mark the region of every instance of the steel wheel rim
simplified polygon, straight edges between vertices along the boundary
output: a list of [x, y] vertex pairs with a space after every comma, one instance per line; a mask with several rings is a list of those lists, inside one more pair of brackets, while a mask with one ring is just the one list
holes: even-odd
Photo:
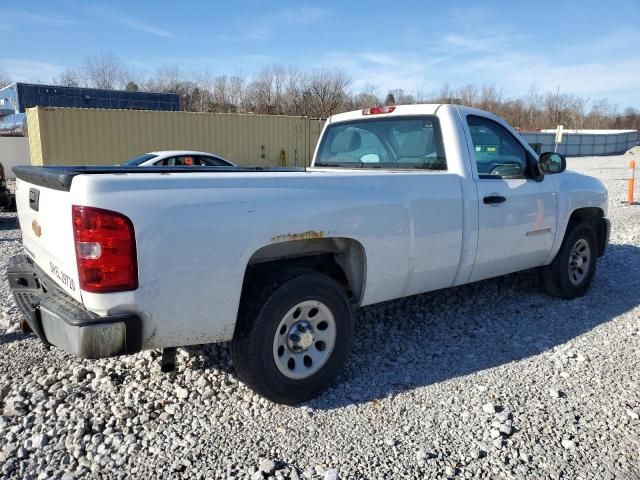
[[304, 301], [297, 304], [288, 311], [279, 323], [274, 335], [273, 348], [273, 358], [278, 369], [286, 378], [298, 380], [307, 378], [315, 374], [326, 364], [334, 349], [336, 340], [336, 321], [331, 311], [324, 303], [317, 301]]
[[580, 285], [584, 280], [589, 272], [591, 260], [591, 251], [588, 242], [584, 239], [578, 239], [574, 245], [570, 253], [568, 269], [569, 277], [570, 282], [574, 285]]

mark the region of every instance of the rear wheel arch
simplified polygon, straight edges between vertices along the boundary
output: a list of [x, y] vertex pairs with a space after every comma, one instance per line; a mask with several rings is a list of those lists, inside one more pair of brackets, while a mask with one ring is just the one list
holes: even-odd
[[287, 269], [302, 269], [313, 270], [326, 275], [339, 283], [345, 290], [352, 303], [359, 305], [363, 298], [366, 280], [366, 259], [364, 246], [358, 241], [350, 238], [342, 237], [296, 240], [273, 243], [265, 246], [256, 251], [248, 261], [244, 276], [242, 290], [244, 294], [252, 282], [257, 278], [266, 276]]

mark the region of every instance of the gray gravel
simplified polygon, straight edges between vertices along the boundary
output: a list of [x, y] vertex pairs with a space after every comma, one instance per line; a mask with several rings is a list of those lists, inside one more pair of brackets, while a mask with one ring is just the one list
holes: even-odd
[[46, 351], [38, 341], [17, 331], [19, 315], [4, 279], [6, 258], [21, 251], [15, 216], [0, 213], [0, 475], [4, 478], [251, 478], [329, 479], [366, 478], [569, 478], [573, 479], [640, 478], [640, 206], [623, 206], [629, 156], [571, 159], [570, 168], [598, 176], [608, 184], [611, 199], [612, 245], [599, 265], [593, 288], [587, 296], [569, 303], [542, 295], [530, 271], [455, 289], [427, 294], [365, 308], [357, 314], [359, 336], [349, 364], [334, 387], [315, 401], [296, 408], [271, 404], [236, 381], [226, 344], [179, 352], [177, 373], [161, 374], [157, 351], [102, 361], [81, 361], [54, 349]]

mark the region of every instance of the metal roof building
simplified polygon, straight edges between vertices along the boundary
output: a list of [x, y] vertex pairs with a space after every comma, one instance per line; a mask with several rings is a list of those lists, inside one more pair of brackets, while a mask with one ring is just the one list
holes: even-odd
[[0, 135], [20, 136], [24, 134], [24, 128], [26, 124], [25, 112], [27, 108], [38, 107], [61, 107], [84, 108], [166, 111], [178, 111], [180, 98], [177, 94], [114, 90], [32, 84], [17, 82], [0, 89]]

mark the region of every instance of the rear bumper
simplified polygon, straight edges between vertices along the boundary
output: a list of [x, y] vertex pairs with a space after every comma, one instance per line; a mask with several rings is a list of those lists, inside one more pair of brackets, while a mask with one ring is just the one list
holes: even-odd
[[126, 354], [131, 354], [140, 351], [142, 326], [140, 318], [134, 314], [123, 314], [101, 317], [89, 311], [59, 288], [52, 280], [25, 255], [20, 255], [10, 258], [7, 270], [7, 277], [16, 301], [32, 331], [40, 338], [47, 347], [53, 345], [81, 358], [103, 358]]

